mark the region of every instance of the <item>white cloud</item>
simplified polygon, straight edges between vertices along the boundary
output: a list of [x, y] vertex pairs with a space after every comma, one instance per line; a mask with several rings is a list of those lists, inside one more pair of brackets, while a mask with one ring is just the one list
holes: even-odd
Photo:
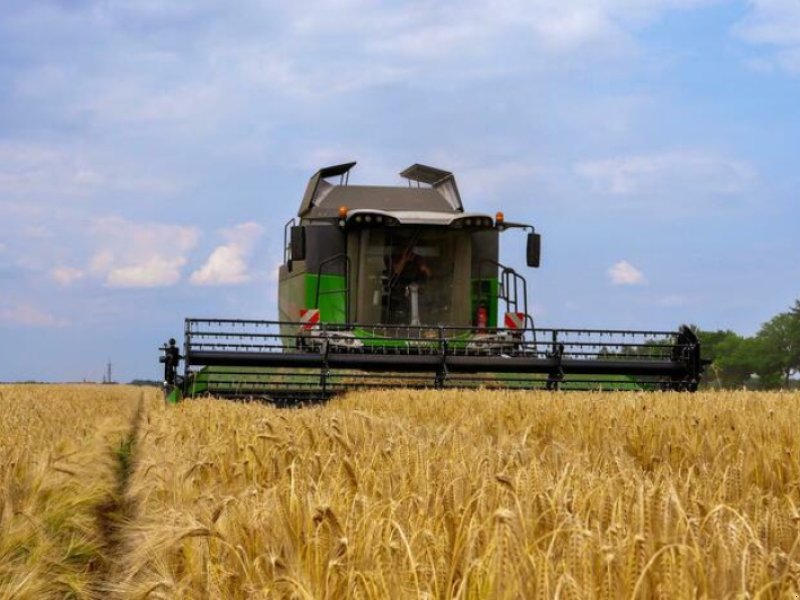
[[180, 187], [177, 183], [168, 179], [148, 176], [132, 166], [116, 163], [85, 149], [35, 143], [0, 141], [0, 192], [7, 198], [27, 198], [34, 195], [46, 200], [61, 199], [67, 196], [86, 196], [102, 192], [133, 191], [151, 194], [171, 194]]
[[190, 275], [190, 282], [196, 285], [228, 285], [244, 283], [250, 279], [246, 263], [242, 254], [241, 249], [232, 244], [218, 246], [211, 254], [204, 265]]
[[52, 269], [51, 276], [57, 283], [63, 286], [67, 286], [83, 278], [85, 274], [82, 270], [70, 267], [60, 266]]
[[622, 260], [610, 267], [607, 272], [612, 283], [616, 285], [639, 285], [645, 283], [645, 277], [642, 271], [637, 268], [627, 261]]
[[252, 251], [256, 241], [261, 235], [264, 229], [259, 225], [252, 222], [247, 222], [223, 231], [223, 236], [228, 239], [227, 243], [219, 246], [213, 250], [205, 264], [191, 274], [190, 283], [197, 285], [234, 285], [248, 282], [253, 278], [248, 268], [247, 259]]
[[[249, 102], [274, 103], [277, 97], [308, 100], [316, 111], [319, 99], [389, 84], [419, 81], [429, 78], [447, 82], [484, 77], [488, 74], [562, 69], [552, 58], [559, 57], [584, 68], [607, 57], [629, 56], [636, 43], [633, 35], [668, 12], [709, 4], [714, 0], [520, 0], [415, 1], [392, 4], [361, 0], [332, 2], [323, 0], [299, 3], [241, 2], [233, 12], [217, 7], [212, 15], [205, 5], [179, 12], [151, 13], [114, 3], [94, 12], [103, 15], [99, 21], [86, 23], [90, 31], [137, 31], [144, 21], [153, 30], [154, 49], [139, 46], [110, 49], [124, 56], [127, 72], [112, 70], [80, 71], [83, 93], [73, 93], [64, 103], [70, 116], [92, 115], [92, 120], [162, 128], [175, 127], [186, 132], [215, 127], [243, 112]], [[51, 97], [61, 89], [72, 88], [74, 66], [66, 65], [60, 70], [49, 63], [22, 85], [28, 95]], [[209, 17], [215, 21], [215, 35], [194, 29]]]
[[748, 13], [733, 29], [735, 35], [746, 42], [756, 46], [768, 47], [774, 52], [768, 59], [749, 59], [747, 63], [763, 71], [767, 65], [773, 65], [793, 73], [800, 73], [800, 3], [795, 0], [750, 0]]
[[88, 269], [93, 275], [103, 277], [107, 285], [114, 287], [154, 287], [171, 285], [180, 281], [181, 269], [187, 262], [186, 254], [196, 245], [199, 235], [198, 229], [191, 227], [154, 223], [133, 222], [119, 217], [108, 217], [96, 220], [91, 230], [97, 241], [97, 248], [89, 261]]
[[109, 286], [116, 287], [158, 287], [172, 285], [180, 281], [180, 268], [186, 263], [186, 259], [181, 257], [171, 258], [160, 256], [152, 256], [152, 257], [131, 265], [113, 268], [108, 273], [106, 281]]
[[68, 321], [41, 310], [26, 303], [3, 308], [0, 308], [0, 321], [12, 325], [16, 325], [46, 327], [60, 327], [68, 325]]
[[[637, 45], [635, 35], [665, 14], [707, 4], [714, 0], [500, 0], [488, 3], [478, 0], [411, 1], [399, 4], [351, 0], [281, 3], [246, 0], [232, 10], [216, 3], [196, 2], [179, 9], [150, 9], [135, 2], [87, 3], [64, 10], [59, 6], [19, 10], [19, 28], [33, 37], [53, 36], [58, 41], [46, 58], [15, 74], [10, 86], [21, 101], [47, 108], [48, 114], [79, 129], [88, 125], [96, 132], [113, 131], [114, 155], [130, 152], [125, 143], [145, 141], [154, 148], [161, 136], [171, 141], [242, 131], [258, 122], [258, 140], [268, 139], [280, 123], [318, 114], [318, 106], [328, 98], [396, 84], [421, 87], [431, 94], [430, 82], [439, 88], [509, 74], [516, 81], [528, 81], [538, 71], [563, 73], [564, 67], [593, 69], [598, 61], [630, 58]], [[67, 155], [31, 169], [0, 169], [0, 192], [5, 188], [83, 194], [109, 190], [139, 190], [145, 193], [172, 193], [183, 185], [167, 176], [141, 172], [132, 165], [109, 164], [68, 147]], [[58, 51], [60, 43], [79, 56], [84, 49], [92, 60], [77, 64]], [[149, 44], [130, 43], [148, 30]], [[207, 147], [226, 148], [236, 143], [229, 139]], [[213, 35], [208, 34], [207, 22], [214, 22]]]
[[450, 0], [434, 3], [420, 1], [404, 3], [393, 7], [360, 1], [332, 3], [321, 2], [312, 10], [305, 4], [297, 6], [289, 16], [293, 34], [319, 37], [333, 30], [361, 39], [368, 50], [397, 56], [435, 58], [445, 55], [465, 57], [482, 53], [483, 48], [516, 34], [533, 42], [542, 50], [553, 53], [569, 52], [599, 42], [619, 41], [627, 37], [629, 31], [643, 27], [667, 11], [686, 9], [711, 3], [715, 0], [574, 0], [568, 3], [558, 0], [500, 0], [492, 2]]
[[751, 43], [783, 46], [800, 45], [800, 4], [795, 0], [749, 0], [750, 10], [743, 20], [739, 22], [735, 28], [735, 32], [743, 39]]
[[582, 162], [573, 167], [576, 173], [588, 180], [595, 192], [617, 196], [674, 194], [679, 188], [682, 194], [688, 192], [734, 195], [742, 193], [751, 185], [756, 176], [754, 169], [746, 163], [713, 154], [696, 151], [674, 152], [656, 154], [630, 155]]
[[100, 249], [93, 254], [89, 260], [88, 271], [95, 275], [102, 276], [112, 269], [115, 261], [115, 257], [113, 252], [107, 249]]

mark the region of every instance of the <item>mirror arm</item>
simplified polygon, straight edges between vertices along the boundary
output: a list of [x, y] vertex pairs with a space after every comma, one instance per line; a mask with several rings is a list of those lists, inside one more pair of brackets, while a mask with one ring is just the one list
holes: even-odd
[[506, 229], [517, 228], [522, 229], [531, 233], [535, 232], [534, 226], [527, 224], [521, 223], [505, 222], [496, 226], [501, 231], [505, 231]]

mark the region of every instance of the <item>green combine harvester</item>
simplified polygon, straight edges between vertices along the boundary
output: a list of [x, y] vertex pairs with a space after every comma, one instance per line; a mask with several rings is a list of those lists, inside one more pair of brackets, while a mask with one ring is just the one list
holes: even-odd
[[232, 319], [186, 319], [182, 350], [173, 338], [161, 348], [166, 394], [170, 401], [201, 395], [267, 400], [281, 404], [324, 400], [347, 390], [370, 388], [433, 388], [659, 390], [696, 391], [705, 365], [695, 333], [685, 325], [676, 331], [650, 331], [535, 328], [528, 309], [526, 278], [499, 262], [499, 237], [509, 229], [527, 233], [527, 266], [540, 266], [540, 237], [531, 225], [506, 221], [502, 213], [491, 215], [465, 211], [452, 173], [416, 163], [401, 173], [409, 185], [393, 187], [348, 185], [354, 162], [320, 169], [309, 181], [297, 215], [284, 226], [284, 258], [279, 273], [279, 319], [275, 321]]

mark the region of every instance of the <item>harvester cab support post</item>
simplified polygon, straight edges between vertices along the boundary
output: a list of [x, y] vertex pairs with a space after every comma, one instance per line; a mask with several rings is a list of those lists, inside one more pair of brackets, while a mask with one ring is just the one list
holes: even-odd
[[411, 317], [410, 320], [410, 325], [413, 327], [419, 327], [421, 324], [419, 312], [419, 289], [420, 287], [418, 283], [412, 283], [407, 286], [407, 292], [409, 296]]

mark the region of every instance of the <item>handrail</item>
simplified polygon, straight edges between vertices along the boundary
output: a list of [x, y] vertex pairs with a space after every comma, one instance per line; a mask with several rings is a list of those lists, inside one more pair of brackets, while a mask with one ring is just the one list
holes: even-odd
[[[316, 292], [314, 306], [311, 308], [319, 309], [319, 300], [321, 294], [331, 294], [344, 292], [345, 296], [345, 309], [344, 322], [347, 323], [350, 317], [349, 304], [349, 289], [351, 266], [351, 260], [346, 254], [340, 253], [320, 262], [317, 272]], [[322, 267], [328, 264], [339, 260], [344, 260], [345, 264], [345, 287], [342, 289], [321, 291], [321, 285]]]
[[289, 242], [287, 242], [289, 228], [294, 226], [296, 222], [294, 217], [287, 221], [284, 226], [283, 243], [283, 264], [288, 264], [288, 262], [291, 258], [290, 253], [291, 247]]
[[[500, 284], [503, 289], [498, 290], [498, 300], [506, 301], [506, 312], [517, 312], [519, 304], [519, 288], [522, 288], [522, 298], [523, 312], [527, 320], [529, 316], [527, 302], [527, 283], [526, 279], [512, 268], [492, 259], [484, 259], [479, 262], [478, 281], [482, 283], [485, 279], [483, 275], [484, 268], [486, 264], [494, 266], [502, 270], [500, 274]], [[482, 286], [479, 285], [479, 304], [482, 299], [483, 293]], [[510, 289], [513, 285], [513, 300], [511, 297]], [[513, 311], [509, 310], [513, 307]]]

